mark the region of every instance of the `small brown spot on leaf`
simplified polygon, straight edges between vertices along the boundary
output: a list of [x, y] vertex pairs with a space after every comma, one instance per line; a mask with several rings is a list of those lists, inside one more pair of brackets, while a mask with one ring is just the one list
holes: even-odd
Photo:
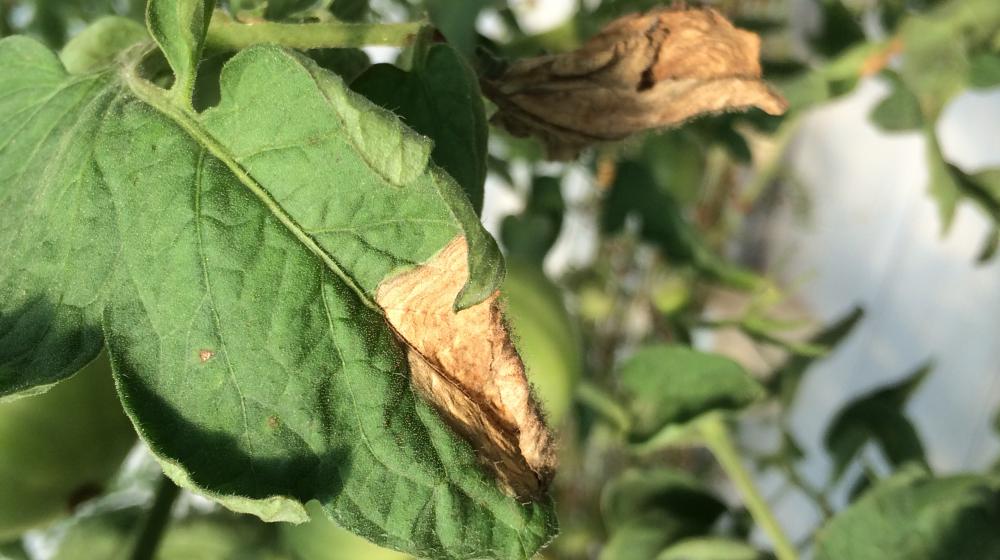
[[484, 465], [493, 471], [503, 486], [520, 499], [535, 499], [544, 494], [554, 473], [555, 461], [552, 438], [532, 397], [522, 361], [515, 350], [504, 322], [497, 293], [478, 305], [458, 312], [453, 311], [453, 302], [468, 278], [467, 245], [464, 237], [457, 237], [426, 264], [383, 282], [375, 297], [406, 349], [413, 385], [439, 412], [452, 427], [472, 444]]
[[216, 352], [207, 349], [203, 349], [198, 352], [200, 362], [204, 364], [213, 358]]
[[577, 51], [516, 61], [497, 80], [483, 82], [484, 91], [500, 108], [493, 121], [517, 136], [535, 135], [545, 143], [553, 159], [572, 159], [583, 148], [596, 143], [619, 140], [641, 131], [676, 125], [700, 114], [755, 107], [771, 114], [782, 114], [788, 103], [762, 81], [759, 60], [760, 40], [755, 34], [736, 28], [715, 10], [673, 8], [626, 16], [612, 22]]
[[275, 416], [272, 415], [267, 418], [267, 424], [269, 428], [273, 430], [278, 428], [280, 424], [279, 419]]

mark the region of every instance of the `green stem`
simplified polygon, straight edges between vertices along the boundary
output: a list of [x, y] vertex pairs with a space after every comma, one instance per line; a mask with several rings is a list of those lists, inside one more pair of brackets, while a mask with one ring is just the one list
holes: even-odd
[[383, 24], [329, 22], [295, 24], [268, 22], [246, 24], [215, 16], [211, 22], [206, 40], [206, 48], [218, 51], [238, 50], [259, 44], [275, 44], [295, 49], [305, 50], [317, 48], [342, 48], [376, 45], [405, 47], [412, 43], [426, 23], [418, 22]]
[[812, 500], [817, 506], [825, 520], [832, 518], [835, 512], [824, 492], [816, 488], [802, 477], [792, 463], [783, 460], [781, 468], [786, 475], [791, 484], [797, 488]]
[[717, 459], [723, 469], [742, 495], [746, 506], [756, 523], [771, 540], [778, 560], [797, 560], [798, 553], [782, 530], [769, 506], [757, 487], [753, 479], [742, 463], [740, 455], [730, 436], [728, 428], [720, 415], [714, 415], [700, 422], [699, 426], [707, 446]]
[[173, 505], [180, 492], [180, 488], [173, 483], [168, 477], [162, 475], [155, 493], [154, 503], [144, 522], [131, 554], [130, 560], [152, 560], [155, 556], [157, 549], [169, 522]]

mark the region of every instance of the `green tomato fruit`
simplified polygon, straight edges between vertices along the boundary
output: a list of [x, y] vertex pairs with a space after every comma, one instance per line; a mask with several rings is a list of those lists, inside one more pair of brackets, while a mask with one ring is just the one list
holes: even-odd
[[106, 354], [102, 353], [97, 359], [74, 376], [45, 393], [0, 404], [0, 541], [18, 536], [26, 530], [70, 513], [79, 503], [100, 494], [134, 444], [136, 435], [118, 400]]
[[551, 425], [558, 425], [565, 417], [572, 403], [574, 390], [582, 368], [582, 345], [579, 333], [566, 308], [559, 288], [552, 283], [538, 266], [509, 259], [507, 265], [507, 275], [502, 291], [506, 303], [505, 312], [512, 331], [515, 345], [525, 363], [529, 380], [535, 388]]

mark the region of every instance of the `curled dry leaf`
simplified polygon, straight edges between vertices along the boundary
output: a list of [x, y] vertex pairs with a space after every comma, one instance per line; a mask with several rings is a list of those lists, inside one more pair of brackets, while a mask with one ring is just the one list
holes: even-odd
[[675, 125], [700, 114], [752, 107], [757, 107], [770, 114], [782, 114], [788, 103], [762, 81], [759, 60], [760, 40], [755, 34], [736, 28], [713, 9], [662, 9], [643, 14], [635, 14], [616, 19], [577, 51], [516, 61], [497, 80], [484, 80], [484, 91], [500, 108], [493, 121], [517, 136], [536, 135], [546, 144], [552, 159], [574, 158], [582, 148], [595, 143], [619, 140], [641, 131]]
[[383, 282], [377, 290], [376, 299], [397, 335], [406, 347], [413, 384], [456, 430], [472, 443], [482, 461], [511, 493], [521, 499], [536, 499], [544, 494], [555, 471], [553, 441], [530, 391], [523, 364], [513, 345], [504, 321], [497, 292], [476, 306], [456, 312], [452, 305], [468, 276], [468, 247], [464, 237], [458, 236], [428, 263]]

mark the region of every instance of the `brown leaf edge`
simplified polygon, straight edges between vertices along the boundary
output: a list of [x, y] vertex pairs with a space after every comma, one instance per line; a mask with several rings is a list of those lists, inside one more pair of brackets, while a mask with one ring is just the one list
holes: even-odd
[[435, 407], [453, 429], [472, 444], [484, 466], [495, 474], [502, 487], [519, 500], [537, 500], [544, 496], [555, 472], [556, 462], [553, 440], [531, 391], [522, 361], [513, 344], [503, 316], [498, 291], [482, 302], [460, 311], [455, 311], [453, 303], [469, 276], [467, 241], [460, 234], [427, 263], [383, 281], [376, 291], [376, 302], [383, 310], [387, 320], [406, 349], [412, 384], [423, 397]]

